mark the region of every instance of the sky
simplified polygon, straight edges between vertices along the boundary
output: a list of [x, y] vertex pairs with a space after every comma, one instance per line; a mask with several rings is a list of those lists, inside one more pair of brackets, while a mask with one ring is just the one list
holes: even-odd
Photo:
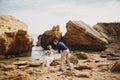
[[26, 23], [29, 27], [28, 29], [29, 33], [34, 34], [41, 34], [45, 31], [50, 29], [55, 25], [60, 25], [60, 28], [63, 33], [63, 35], [66, 31], [66, 24], [69, 20], [73, 20], [77, 21], [81, 20], [86, 23], [90, 25], [91, 26], [95, 25], [98, 22], [120, 22], [120, 0], [0, 0], [0, 14], [4, 14], [11, 15], [17, 18]]

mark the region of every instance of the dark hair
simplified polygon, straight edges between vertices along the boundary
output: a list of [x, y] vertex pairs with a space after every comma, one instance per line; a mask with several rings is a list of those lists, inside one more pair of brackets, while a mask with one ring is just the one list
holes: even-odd
[[53, 42], [59, 41], [59, 38], [57, 37], [55, 37]]
[[57, 42], [58, 40], [59, 39], [54, 39], [53, 43], [54, 42]]

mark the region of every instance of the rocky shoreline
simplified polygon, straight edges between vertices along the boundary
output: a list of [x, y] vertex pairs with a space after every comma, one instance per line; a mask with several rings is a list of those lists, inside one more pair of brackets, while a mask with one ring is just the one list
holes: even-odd
[[[120, 56], [119, 59], [108, 59], [110, 56], [107, 57], [108, 56], [104, 57], [102, 56], [104, 52], [103, 51], [97, 52], [88, 52], [74, 51], [70, 57], [69, 59], [70, 59], [72, 67], [72, 69], [71, 71], [67, 70], [67, 64], [66, 67], [65, 65], [66, 69], [64, 72], [60, 72], [59, 70], [60, 66], [60, 60], [59, 58], [54, 60], [53, 61], [50, 66], [51, 67], [46, 67], [42, 66], [43, 62], [40, 58], [33, 60], [29, 59], [31, 58], [25, 57], [24, 58], [20, 57], [13, 58], [6, 60], [1, 60], [0, 63], [0, 80], [78, 80], [82, 79], [87, 80], [99, 80], [97, 79], [104, 80], [119, 80], [120, 78], [119, 72], [120, 70], [119, 65], [120, 67]], [[114, 57], [115, 56], [111, 56], [112, 57], [110, 58]]]
[[[29, 35], [27, 31], [28, 27], [26, 24], [19, 20], [11, 16], [5, 15], [0, 15], [0, 55], [5, 55], [25, 56], [23, 57], [17, 57], [8, 59], [4, 59], [0, 57], [0, 80], [81, 80], [111, 80], [119, 80], [120, 78], [120, 36], [119, 38], [120, 32], [120, 23], [99, 23], [91, 27], [85, 23], [81, 21], [71, 21], [71, 20], [66, 23], [66, 27], [67, 31], [65, 35], [63, 36], [59, 25], [53, 26], [54, 27], [50, 30], [45, 31], [44, 33], [38, 36], [37, 47], [35, 48], [39, 48], [40, 45], [41, 46], [45, 49], [48, 44], [51, 44], [54, 49], [56, 48], [52, 43], [52, 42], [56, 37], [61, 41], [62, 41], [69, 47], [72, 52], [69, 58], [72, 66], [72, 70], [71, 71], [67, 70], [67, 66], [65, 62], [65, 64], [66, 70], [62, 72], [58, 71], [60, 66], [60, 58], [58, 58], [54, 59], [50, 65], [50, 67], [46, 67], [42, 65], [44, 63], [43, 62], [42, 58], [32, 59], [31, 59], [30, 55], [34, 55], [35, 53], [36, 52], [32, 52], [33, 42], [33, 38]], [[43, 52], [39, 50], [35, 51], [40, 54], [43, 54]], [[26, 57], [28, 53], [30, 53], [29, 57]]]
[[[53, 41], [55, 37], [59, 38], [59, 40], [64, 42], [70, 49], [71, 50], [84, 50], [89, 51], [87, 50], [92, 51], [104, 51], [110, 43], [117, 42], [119, 42], [120, 41], [119, 37], [120, 33], [119, 35], [120, 29], [120, 23], [99, 23], [95, 25], [92, 27], [85, 23], [81, 21], [71, 21], [71, 20], [67, 22], [66, 25], [67, 33], [66, 31], [65, 35], [62, 35], [60, 30], [60, 26], [56, 25], [58, 26], [52, 26], [54, 27], [50, 30], [45, 31], [44, 33], [38, 36], [38, 40], [37, 44], [38, 46], [42, 46], [45, 49], [48, 44], [51, 44], [52, 46], [52, 41]], [[54, 48], [54, 45], [53, 46]]]

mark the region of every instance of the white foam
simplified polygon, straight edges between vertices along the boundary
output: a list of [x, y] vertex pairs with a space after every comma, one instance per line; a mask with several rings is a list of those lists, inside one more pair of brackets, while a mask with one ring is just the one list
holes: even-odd
[[31, 58], [32, 60], [39, 59], [43, 61], [44, 63], [45, 61], [45, 65], [46, 63], [48, 67], [49, 66], [51, 62], [55, 59], [56, 59], [60, 58], [60, 54], [57, 53], [53, 54], [49, 55], [51, 56], [45, 56], [44, 54], [44, 50], [40, 47], [34, 46], [32, 49], [32, 53]]

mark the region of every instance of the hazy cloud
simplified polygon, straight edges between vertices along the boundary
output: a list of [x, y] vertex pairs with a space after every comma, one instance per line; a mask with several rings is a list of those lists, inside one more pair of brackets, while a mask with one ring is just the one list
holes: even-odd
[[101, 22], [120, 21], [120, 0], [0, 0], [0, 13], [3, 14], [8, 14], [16, 17], [23, 21], [29, 25], [29, 32], [32, 33], [42, 33], [46, 30], [51, 28], [54, 25], [58, 24], [60, 25], [63, 32], [65, 32], [65, 25], [67, 21], [71, 19], [72, 20], [82, 20], [87, 23], [91, 25], [96, 24], [96, 22], [100, 21]]

